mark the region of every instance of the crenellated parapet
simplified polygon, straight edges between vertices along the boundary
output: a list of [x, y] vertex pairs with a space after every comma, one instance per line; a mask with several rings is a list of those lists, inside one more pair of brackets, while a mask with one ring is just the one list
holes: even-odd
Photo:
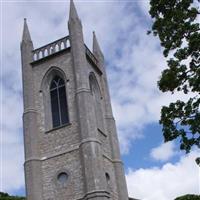
[[102, 72], [99, 65], [99, 62], [95, 55], [91, 52], [89, 48], [85, 45], [85, 49], [86, 57], [93, 65], [97, 71], [98, 73], [102, 74]]
[[[62, 38], [48, 44], [39, 48], [33, 50], [33, 62], [36, 62], [41, 60], [49, 56], [51, 56], [57, 53], [67, 49], [70, 48], [70, 36], [66, 36]], [[93, 65], [100, 74], [102, 73], [99, 66], [99, 62], [95, 55], [94, 55], [86, 45], [84, 45], [85, 47], [85, 51], [86, 57]]]
[[33, 61], [37, 61], [49, 56], [66, 49], [70, 47], [70, 45], [69, 36], [65, 36], [67, 37], [64, 37], [53, 42], [39, 48], [33, 50]]

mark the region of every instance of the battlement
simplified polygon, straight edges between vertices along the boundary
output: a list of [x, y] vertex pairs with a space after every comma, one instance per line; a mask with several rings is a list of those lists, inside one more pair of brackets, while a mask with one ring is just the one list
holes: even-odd
[[102, 74], [102, 72], [99, 66], [99, 63], [96, 57], [95, 56], [85, 44], [85, 49], [86, 57], [93, 65], [94, 68], [95, 66], [95, 70], [100, 74]]
[[36, 61], [40, 60], [46, 57], [54, 54], [70, 47], [70, 45], [69, 36], [65, 36], [67, 37], [64, 37], [53, 42], [39, 48], [33, 50], [33, 62]]
[[88, 56], [88, 57], [94, 64], [98, 66], [98, 60], [97, 59], [87, 46], [85, 45], [86, 56]]
[[[33, 50], [33, 62], [38, 61], [42, 59], [47, 57], [64, 50], [70, 47], [70, 37], [68, 36], [66, 36], [62, 38], [50, 43], [39, 48]], [[98, 66], [98, 61], [96, 57], [94, 55], [85, 44], [85, 50], [86, 56], [97, 68]]]

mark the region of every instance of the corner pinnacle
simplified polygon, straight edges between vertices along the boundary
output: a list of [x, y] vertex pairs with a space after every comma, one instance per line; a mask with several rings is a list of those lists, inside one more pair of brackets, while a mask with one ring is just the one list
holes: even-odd
[[98, 42], [97, 39], [95, 32], [93, 30], [93, 52], [95, 56], [99, 57], [103, 57], [103, 54], [100, 47]]
[[24, 25], [23, 32], [22, 41], [26, 42], [27, 41], [31, 42], [32, 41], [31, 38], [30, 33], [28, 27], [26, 18], [24, 18]]
[[69, 20], [74, 19], [79, 19], [77, 11], [74, 3], [73, 0], [70, 0], [70, 7]]

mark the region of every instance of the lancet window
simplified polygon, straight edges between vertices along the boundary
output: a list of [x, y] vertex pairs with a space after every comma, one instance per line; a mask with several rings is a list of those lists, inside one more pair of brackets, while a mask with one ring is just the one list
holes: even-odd
[[94, 107], [96, 118], [97, 126], [98, 130], [99, 128], [102, 132], [103, 128], [103, 115], [101, 105], [101, 95], [98, 83], [94, 74], [92, 72], [89, 77], [91, 93], [92, 93], [94, 102]]
[[60, 77], [56, 75], [51, 82], [50, 86], [50, 90], [51, 106], [52, 118], [53, 128], [61, 126], [66, 124], [69, 123], [68, 110], [67, 104], [66, 91], [65, 84], [64, 80]]

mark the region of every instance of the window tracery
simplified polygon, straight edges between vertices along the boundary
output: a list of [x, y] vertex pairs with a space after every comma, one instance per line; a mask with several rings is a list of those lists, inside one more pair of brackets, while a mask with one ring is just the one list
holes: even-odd
[[53, 128], [61, 126], [65, 124], [69, 123], [68, 113], [67, 102], [66, 94], [65, 83], [63, 79], [57, 75], [56, 75], [51, 82], [50, 87], [50, 94], [51, 104], [52, 122]]

